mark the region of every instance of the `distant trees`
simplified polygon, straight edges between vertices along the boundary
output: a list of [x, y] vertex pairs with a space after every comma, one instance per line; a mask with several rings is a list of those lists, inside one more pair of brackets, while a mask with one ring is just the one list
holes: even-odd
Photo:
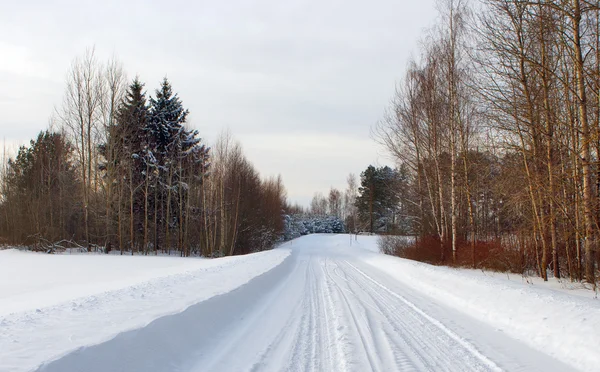
[[315, 193], [307, 210], [298, 205], [284, 205], [285, 216], [284, 217], [284, 239], [290, 239], [295, 238], [305, 234], [318, 233], [333, 233], [356, 232], [355, 226], [358, 226], [358, 216], [355, 205], [356, 195], [358, 187], [354, 175], [350, 175], [348, 189], [343, 192], [336, 188], [331, 187], [327, 197], [320, 192]]
[[350, 173], [347, 178], [347, 188], [344, 193], [344, 207], [343, 205], [344, 214], [343, 215], [346, 227], [349, 232], [357, 232], [358, 226], [358, 213], [356, 205], [356, 201], [358, 192], [358, 185], [355, 174]]
[[344, 206], [344, 199], [341, 191], [335, 188], [331, 188], [329, 193], [326, 198], [322, 193], [318, 192], [315, 193], [312, 200], [310, 206], [310, 212], [315, 215], [328, 215], [335, 216], [339, 218], [343, 218]]
[[334, 188], [331, 188], [328, 199], [329, 214], [338, 218], [342, 218], [343, 206], [343, 199], [341, 191]]
[[311, 213], [315, 215], [323, 215], [321, 216], [327, 215], [329, 206], [329, 202], [327, 198], [320, 192], [316, 192], [313, 197], [311, 201], [310, 210]]
[[[347, 179], [347, 188], [343, 192], [335, 188], [331, 188], [327, 198], [320, 192], [316, 192], [311, 201], [310, 208], [306, 211], [296, 207], [286, 206], [286, 213], [293, 217], [297, 215], [310, 216], [311, 224], [317, 226], [327, 226], [327, 228], [309, 228], [305, 231], [325, 231], [358, 233], [362, 231], [377, 232], [391, 232], [407, 234], [412, 232], [412, 222], [410, 214], [406, 211], [409, 199], [403, 196], [408, 184], [408, 173], [404, 166], [394, 170], [387, 166], [378, 167], [370, 166], [361, 174], [360, 187], [355, 174], [350, 174]], [[292, 218], [288, 223], [294, 225], [299, 218]], [[341, 228], [333, 227], [337, 225], [339, 220]], [[306, 217], [301, 217], [300, 221], [306, 221]]]
[[125, 252], [145, 254], [176, 251], [181, 255], [200, 254], [211, 256], [241, 254], [270, 248], [281, 237], [283, 229], [283, 210], [286, 203], [286, 194], [281, 178], [262, 179], [230, 136], [222, 136], [212, 151], [201, 141], [198, 131], [187, 128], [188, 111], [168, 80], [163, 80], [153, 96], [147, 98], [143, 83], [136, 77], [127, 87], [122, 66], [114, 60], [104, 65], [97, 61], [92, 49], [82, 57], [75, 60], [68, 76], [64, 103], [56, 116], [64, 131], [43, 133], [27, 147], [22, 147], [15, 159], [11, 159], [2, 174], [0, 208], [2, 219], [0, 234], [13, 244], [30, 244], [55, 248], [67, 245]]
[[397, 215], [399, 204], [400, 185], [398, 172], [387, 166], [377, 168], [371, 165], [366, 170], [361, 173], [361, 185], [358, 190], [358, 194], [355, 203], [360, 219], [369, 232], [384, 231], [389, 232], [395, 229]]

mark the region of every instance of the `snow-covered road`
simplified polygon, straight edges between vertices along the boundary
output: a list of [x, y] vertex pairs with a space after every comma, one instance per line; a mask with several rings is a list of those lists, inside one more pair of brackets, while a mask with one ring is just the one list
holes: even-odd
[[120, 334], [104, 343], [80, 349], [42, 367], [42, 371], [342, 371], [572, 371], [571, 367], [492, 327], [414, 290], [368, 263], [375, 253], [351, 247], [348, 235], [334, 236], [317, 235], [304, 237], [284, 246], [293, 252], [281, 264], [234, 290], [193, 305], [180, 313], [161, 317], [142, 328]]

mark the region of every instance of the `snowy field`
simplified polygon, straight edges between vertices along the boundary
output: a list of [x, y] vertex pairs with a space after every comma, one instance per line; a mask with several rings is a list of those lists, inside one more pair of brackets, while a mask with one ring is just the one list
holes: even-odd
[[246, 256], [208, 260], [191, 258], [67, 255], [53, 255], [0, 250], [0, 371], [333, 371], [597, 371], [600, 364], [600, 303], [589, 290], [572, 290], [560, 283], [529, 283], [520, 277], [438, 267], [378, 254], [377, 237], [359, 236], [356, 242], [347, 235], [310, 235], [291, 241], [274, 250]]

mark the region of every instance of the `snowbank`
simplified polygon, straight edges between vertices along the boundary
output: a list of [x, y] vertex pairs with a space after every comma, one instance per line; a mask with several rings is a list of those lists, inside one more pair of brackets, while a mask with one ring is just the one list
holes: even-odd
[[[211, 358], [231, 360], [225, 346], [237, 341], [243, 336], [246, 329], [256, 327], [262, 317], [264, 322], [260, 328], [269, 330], [276, 315], [272, 314], [264, 320], [267, 304], [279, 303], [286, 295], [288, 300], [283, 302], [287, 306], [295, 294], [288, 293], [289, 273], [294, 264], [294, 259], [286, 259], [283, 263], [268, 271], [253, 278], [247, 283], [229, 292], [209, 298], [189, 307], [183, 312], [158, 318], [142, 328], [122, 333], [103, 343], [79, 349], [41, 367], [37, 372], [64, 372], [68, 371], [103, 372], [131, 372], [135, 371], [152, 372], [177, 371], [236, 371], [241, 369], [221, 369], [209, 366]], [[244, 354], [256, 358], [256, 353], [240, 347], [235, 350], [236, 359], [242, 359]], [[264, 339], [258, 337], [251, 340], [252, 345], [261, 345]]]
[[[591, 298], [594, 294], [590, 290], [568, 293], [564, 288], [558, 290], [551, 285], [533, 285], [513, 277], [490, 275], [472, 270], [455, 269], [435, 266], [380, 254], [373, 254], [365, 258], [366, 262], [387, 273], [404, 284], [449, 306], [487, 323], [511, 336], [524, 342], [577, 368], [588, 371], [598, 370], [600, 361], [600, 300]], [[358, 237], [362, 247], [368, 250], [375, 250], [377, 243], [376, 237]]]
[[185, 259], [177, 257], [125, 256], [116, 257], [102, 254], [51, 255], [12, 249], [0, 252], [0, 316], [50, 306], [81, 297], [124, 288], [155, 278], [179, 273], [201, 267], [206, 268], [221, 264], [217, 261], [198, 259]]
[[211, 259], [163, 257], [76, 255], [51, 255], [11, 250], [0, 252], [0, 371], [29, 371], [48, 361], [54, 360], [76, 349], [106, 341], [125, 331], [141, 328], [160, 317], [181, 312], [195, 304], [221, 294], [227, 293], [281, 264], [290, 254], [289, 249], [276, 249], [251, 255]]

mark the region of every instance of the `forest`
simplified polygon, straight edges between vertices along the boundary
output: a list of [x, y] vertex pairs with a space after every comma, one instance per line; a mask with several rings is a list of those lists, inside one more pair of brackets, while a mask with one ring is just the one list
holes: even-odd
[[137, 77], [129, 82], [121, 63], [114, 59], [104, 63], [98, 60], [93, 49], [89, 49], [84, 55], [75, 59], [69, 71], [62, 104], [52, 116], [50, 127], [18, 150], [18, 154], [3, 165], [1, 179], [0, 234], [5, 244], [22, 245], [51, 252], [71, 248], [109, 253], [111, 249], [130, 254], [160, 254], [201, 255], [209, 257], [247, 253], [271, 248], [283, 231], [282, 211], [286, 202], [286, 193], [280, 177], [263, 179], [243, 153], [241, 146], [227, 131], [223, 133], [211, 149], [203, 142], [197, 130], [189, 129], [187, 121], [188, 111], [166, 77], [152, 95], [148, 95], [144, 84]]
[[373, 130], [374, 136], [408, 172], [408, 185], [399, 193], [416, 239], [412, 244], [396, 243], [396, 254], [426, 261], [536, 274], [545, 279], [551, 276], [596, 284], [600, 213], [600, 169], [598, 163], [600, 148], [600, 8], [598, 2], [576, 0], [562, 1], [485, 0], [472, 4], [459, 0], [439, 2], [439, 16], [434, 26], [424, 32], [416, 57], [408, 62], [404, 77], [399, 81], [389, 109]]

